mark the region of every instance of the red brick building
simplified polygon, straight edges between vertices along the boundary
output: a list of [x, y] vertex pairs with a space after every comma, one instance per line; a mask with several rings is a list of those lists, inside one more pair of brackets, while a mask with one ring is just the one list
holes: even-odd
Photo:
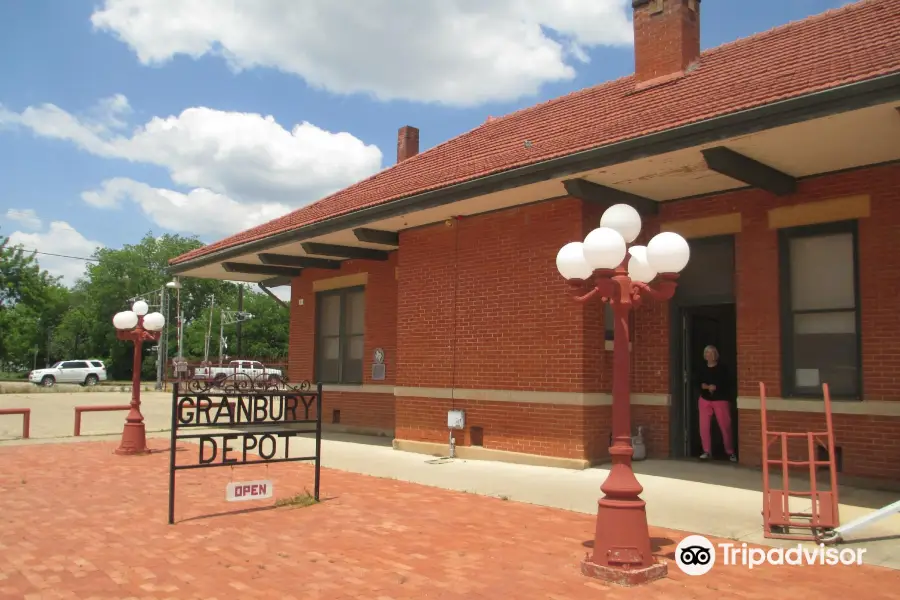
[[466, 410], [465, 430], [455, 435], [459, 455], [580, 467], [605, 459], [610, 435], [611, 341], [602, 304], [577, 304], [554, 265], [563, 244], [584, 239], [609, 204], [629, 203], [643, 213], [643, 241], [662, 230], [679, 231], [691, 244], [691, 259], [672, 302], [640, 306], [634, 316], [632, 348], [632, 422], [644, 429], [651, 457], [685, 457], [699, 454], [696, 400], [684, 383], [707, 343], [715, 343], [737, 375], [736, 426], [741, 464], [760, 464], [759, 381], [768, 388], [770, 417], [776, 430], [823, 428], [822, 382], [828, 382], [835, 397], [834, 419], [843, 475], [900, 481], [900, 314], [894, 306], [900, 290], [900, 1], [867, 0], [700, 53], [700, 0], [634, 0], [636, 74], [488, 121], [474, 130], [419, 154], [417, 129], [400, 129], [397, 165], [289, 215], [177, 258], [171, 268], [180, 275], [291, 285], [290, 376], [326, 382], [326, 419], [339, 426], [391, 435], [397, 448], [446, 454], [448, 408]]

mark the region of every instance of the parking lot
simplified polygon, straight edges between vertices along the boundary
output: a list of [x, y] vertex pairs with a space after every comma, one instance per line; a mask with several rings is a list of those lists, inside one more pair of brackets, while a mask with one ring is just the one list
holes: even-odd
[[[129, 405], [132, 393], [121, 391], [97, 391], [81, 387], [76, 391], [61, 391], [72, 386], [60, 387], [58, 391], [47, 391], [35, 386], [22, 385], [26, 392], [0, 395], [0, 408], [27, 408], [31, 410], [31, 439], [35, 443], [60, 440], [74, 436], [75, 406]], [[143, 391], [141, 396], [143, 413], [148, 433], [168, 430], [170, 426], [170, 412], [171, 393]], [[108, 412], [90, 412], [83, 415], [81, 433], [85, 436], [120, 434], [128, 411], [121, 410]], [[22, 437], [22, 417], [17, 415], [0, 415], [0, 440], [10, 440]]]

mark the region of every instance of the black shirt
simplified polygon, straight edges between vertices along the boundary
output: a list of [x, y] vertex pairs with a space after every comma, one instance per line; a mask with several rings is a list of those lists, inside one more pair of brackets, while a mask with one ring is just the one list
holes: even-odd
[[[697, 386], [701, 397], [707, 400], [718, 401], [724, 400], [728, 401], [732, 400], [731, 393], [731, 383], [729, 374], [725, 366], [720, 363], [713, 367], [704, 362], [700, 368], [699, 379]], [[699, 388], [703, 384], [714, 385], [716, 389], [713, 393], [709, 391], [711, 390]]]

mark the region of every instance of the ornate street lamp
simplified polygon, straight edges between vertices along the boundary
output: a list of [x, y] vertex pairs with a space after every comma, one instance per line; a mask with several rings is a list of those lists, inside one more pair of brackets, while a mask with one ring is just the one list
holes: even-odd
[[142, 348], [143, 342], [157, 342], [165, 323], [165, 317], [157, 312], [147, 314], [149, 309], [148, 304], [142, 300], [138, 300], [133, 305], [131, 310], [118, 313], [113, 317], [113, 323], [117, 330], [117, 339], [132, 341], [134, 346], [132, 389], [132, 399], [117, 454], [130, 455], [148, 453], [144, 420], [140, 410], [140, 399]]
[[674, 296], [678, 275], [689, 262], [690, 250], [686, 240], [676, 233], [666, 232], [656, 235], [647, 246], [629, 246], [641, 232], [641, 217], [630, 205], [619, 204], [610, 207], [603, 214], [599, 227], [588, 234], [583, 243], [575, 242], [565, 245], [557, 255], [557, 269], [570, 284], [587, 292], [575, 299], [582, 303], [596, 296], [611, 306], [615, 316], [614, 338], [612, 424], [614, 441], [610, 451], [612, 466], [608, 477], [601, 487], [604, 496], [599, 500], [593, 551], [582, 563], [582, 574], [624, 585], [636, 585], [667, 576], [667, 567], [653, 558], [644, 501], [639, 496], [643, 490], [632, 471], [630, 399], [629, 315], [632, 308], [648, 298], [665, 302]]

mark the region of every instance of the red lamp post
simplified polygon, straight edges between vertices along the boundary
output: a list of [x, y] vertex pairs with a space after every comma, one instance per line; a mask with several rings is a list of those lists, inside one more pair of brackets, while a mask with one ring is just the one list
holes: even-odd
[[601, 487], [604, 496], [599, 500], [593, 551], [582, 563], [582, 574], [622, 585], [637, 585], [666, 577], [667, 564], [657, 562], [652, 553], [645, 503], [639, 496], [643, 490], [632, 469], [633, 448], [631, 442], [629, 321], [630, 311], [647, 297], [665, 302], [674, 296], [678, 274], [686, 265], [690, 254], [688, 243], [678, 234], [669, 232], [656, 235], [648, 245], [627, 247], [640, 234], [641, 222], [638, 212], [627, 204], [609, 207], [601, 219], [601, 227], [591, 232], [583, 243], [575, 242], [562, 247], [557, 257], [557, 269], [575, 287], [591, 287], [590, 291], [576, 298], [580, 303], [596, 297], [611, 305], [615, 319], [614, 334], [612, 422], [613, 444], [610, 450], [612, 465], [607, 479]]
[[132, 310], [118, 313], [113, 317], [113, 323], [117, 330], [118, 339], [134, 342], [132, 389], [132, 398], [120, 444], [115, 453], [122, 455], [134, 455], [147, 453], [146, 434], [143, 415], [140, 410], [140, 390], [141, 384], [142, 348], [143, 342], [158, 342], [165, 320], [162, 314], [156, 312], [148, 314], [149, 307], [146, 302], [139, 300], [132, 305]]

